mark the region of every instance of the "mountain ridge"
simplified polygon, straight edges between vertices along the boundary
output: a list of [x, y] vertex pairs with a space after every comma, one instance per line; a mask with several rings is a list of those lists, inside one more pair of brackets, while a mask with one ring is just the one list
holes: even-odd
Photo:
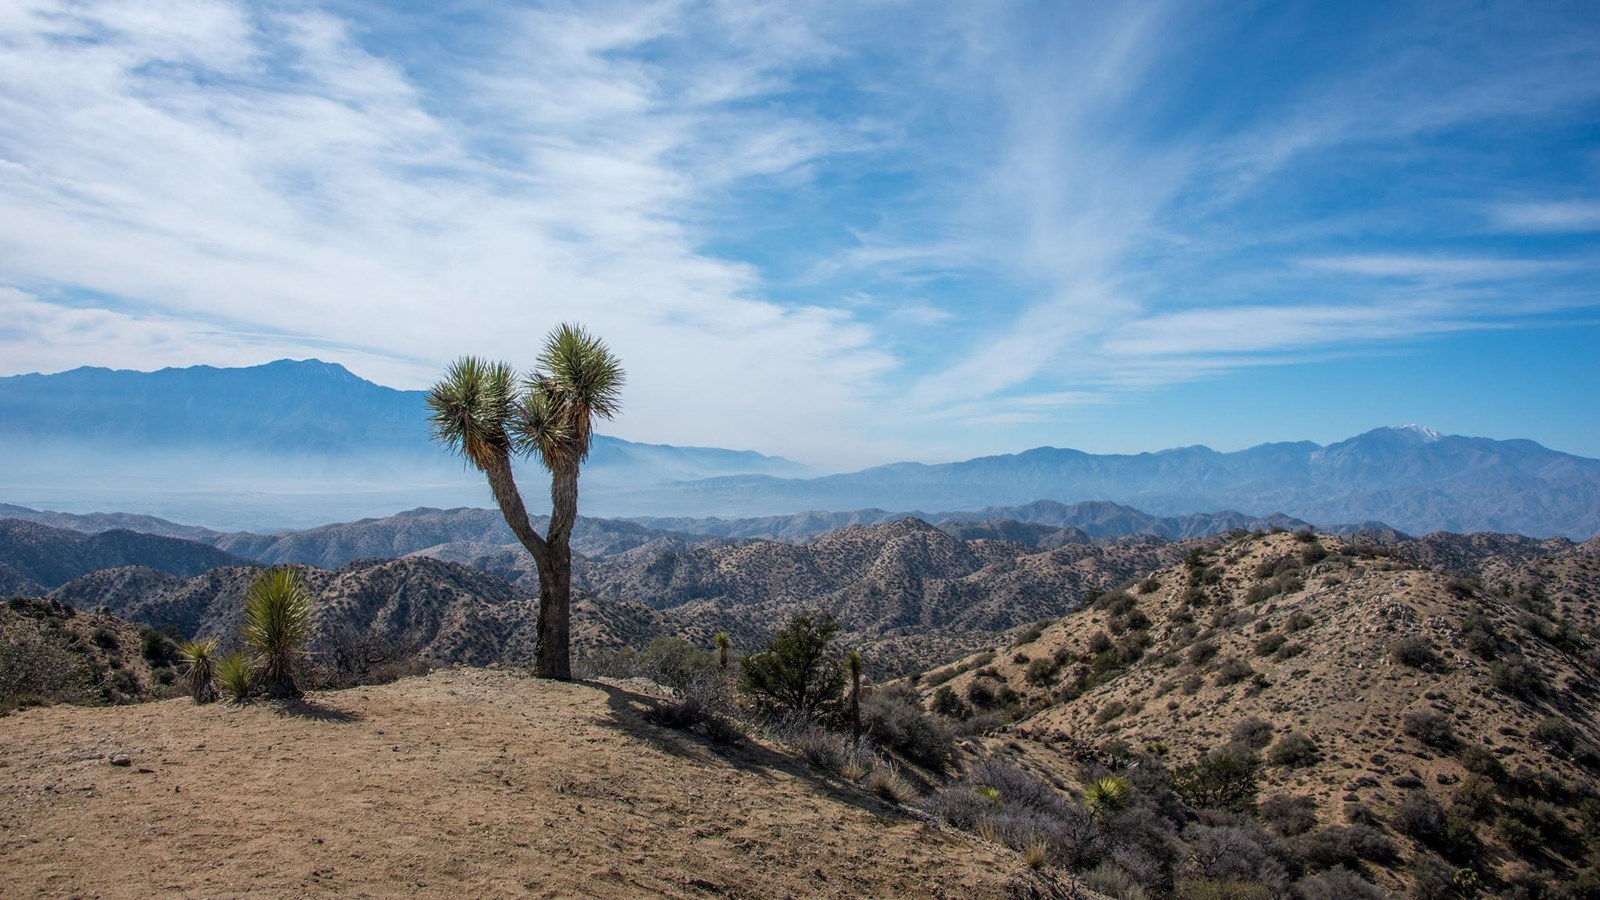
[[[1585, 539], [1600, 533], [1600, 461], [1552, 450], [1532, 441], [1444, 435], [1420, 425], [1378, 428], [1326, 445], [1286, 440], [1223, 453], [1200, 444], [1135, 454], [1097, 454], [1050, 446], [939, 464], [901, 462], [812, 478], [791, 461], [745, 451], [635, 443], [599, 435], [585, 472], [585, 511], [602, 516], [748, 517], [797, 514], [805, 510], [974, 510], [1048, 500], [1064, 503], [1104, 500], [1167, 517], [1225, 508], [1256, 516], [1274, 512], [1321, 525], [1379, 520], [1408, 533], [1494, 531]], [[240, 369], [197, 367], [142, 373], [84, 367], [60, 374], [0, 377], [0, 449], [11, 462], [0, 495], [75, 498], [73, 505], [203, 510], [214, 525], [222, 508], [234, 519], [253, 510], [252, 528], [276, 515], [303, 525], [308, 509], [341, 510], [321, 518], [358, 518], [420, 501], [444, 507], [483, 503], [482, 482], [429, 438], [423, 392], [393, 390], [360, 378], [335, 363], [282, 361]]]

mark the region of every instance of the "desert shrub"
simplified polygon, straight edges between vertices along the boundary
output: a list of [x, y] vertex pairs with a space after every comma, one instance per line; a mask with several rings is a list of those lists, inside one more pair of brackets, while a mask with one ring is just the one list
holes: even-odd
[[681, 689], [708, 678], [717, 677], [721, 670], [720, 654], [699, 647], [681, 638], [663, 635], [651, 641], [633, 662], [633, 675], [649, 679], [673, 688]]
[[1183, 802], [1194, 808], [1212, 808], [1242, 811], [1250, 809], [1256, 803], [1259, 763], [1248, 748], [1228, 745], [1204, 754], [1190, 764], [1172, 770], [1172, 790]]
[[1251, 716], [1236, 724], [1232, 731], [1232, 739], [1254, 750], [1264, 749], [1271, 742], [1274, 729], [1270, 723], [1258, 717]]
[[116, 669], [108, 674], [102, 684], [102, 693], [106, 699], [121, 702], [125, 698], [135, 697], [139, 692], [139, 686], [137, 680], [131, 672], [124, 669]]
[[1025, 678], [1028, 683], [1037, 687], [1044, 687], [1051, 683], [1060, 667], [1053, 658], [1041, 658], [1032, 660], [1025, 673]]
[[1189, 664], [1197, 667], [1205, 665], [1219, 653], [1219, 646], [1213, 641], [1202, 641], [1191, 646], [1186, 652], [1186, 658]]
[[1342, 825], [1328, 825], [1296, 838], [1295, 845], [1307, 865], [1314, 869], [1329, 869], [1335, 866], [1358, 867], [1363, 860], [1384, 864], [1397, 858], [1398, 852], [1392, 841], [1378, 827], [1362, 824]]
[[765, 734], [797, 751], [805, 762], [813, 768], [824, 773], [837, 774], [853, 781], [865, 776], [869, 772], [874, 761], [875, 752], [869, 740], [855, 742], [847, 735], [823, 726], [813, 717], [805, 713], [791, 711], [766, 718], [762, 726]]
[[1229, 686], [1252, 677], [1255, 673], [1248, 663], [1235, 656], [1228, 656], [1221, 661], [1215, 675], [1215, 683], [1219, 686]]
[[1050, 844], [1052, 856], [1070, 867], [1094, 866], [1105, 854], [1105, 844], [1098, 822], [1087, 810], [1066, 800], [1039, 779], [1002, 760], [991, 758], [976, 763], [961, 779], [924, 801], [923, 808], [935, 817], [957, 827], [973, 831], [1021, 851], [1042, 840]]
[[[432, 668], [417, 653], [415, 647], [348, 625], [335, 625], [323, 629], [315, 645], [315, 663], [306, 672], [307, 682], [316, 689], [343, 689], [363, 685], [386, 684], [408, 676], [425, 674]], [[637, 674], [630, 669], [626, 672], [609, 672], [603, 673], [626, 677]], [[631, 665], [633, 653], [629, 649], [628, 656]]]
[[1262, 800], [1257, 809], [1257, 818], [1280, 836], [1293, 837], [1308, 831], [1316, 825], [1316, 803], [1311, 797], [1276, 794]]
[[1307, 613], [1297, 611], [1290, 615], [1286, 623], [1286, 629], [1291, 633], [1300, 631], [1315, 625], [1315, 619]]
[[987, 712], [976, 712], [966, 719], [953, 723], [953, 729], [958, 739], [982, 736], [992, 734], [1008, 723], [1008, 718], [999, 712], [985, 711]]
[[1096, 630], [1087, 641], [1086, 648], [1089, 653], [1096, 655], [1104, 654], [1114, 647], [1112, 637], [1103, 630]]
[[1395, 641], [1390, 648], [1390, 655], [1396, 662], [1409, 667], [1426, 671], [1436, 671], [1441, 668], [1442, 662], [1429, 641], [1422, 636], [1406, 636]]
[[1494, 815], [1498, 808], [1497, 790], [1492, 782], [1486, 778], [1478, 775], [1469, 775], [1461, 784], [1455, 793], [1450, 812], [1451, 816], [1459, 816], [1475, 821], [1486, 821]]
[[256, 685], [255, 672], [248, 657], [241, 652], [235, 652], [223, 657], [217, 662], [216, 673], [216, 681], [226, 695], [235, 702], [244, 702], [250, 699], [254, 692]]
[[1217, 881], [1205, 879], [1182, 879], [1177, 882], [1175, 897], [1179, 900], [1269, 900], [1278, 895], [1270, 886], [1256, 882], [1232, 881]]
[[1300, 563], [1305, 566], [1311, 566], [1327, 558], [1329, 554], [1325, 547], [1314, 541], [1301, 549], [1299, 556]]
[[1344, 811], [1346, 820], [1353, 824], [1362, 824], [1377, 827], [1381, 827], [1383, 823], [1382, 819], [1369, 803], [1358, 801], [1347, 802]]
[[1491, 661], [1497, 658], [1500, 650], [1500, 640], [1493, 622], [1480, 610], [1473, 610], [1463, 620], [1461, 632], [1464, 643], [1474, 655], [1486, 661]]
[[1532, 736], [1540, 742], [1557, 748], [1565, 754], [1570, 754], [1576, 747], [1580, 739], [1579, 731], [1567, 720], [1555, 717], [1544, 717], [1533, 727]]
[[1520, 655], [1510, 655], [1495, 661], [1491, 668], [1491, 682], [1495, 688], [1511, 696], [1528, 699], [1536, 696], [1541, 690], [1542, 675], [1533, 663]]
[[1456, 741], [1453, 729], [1453, 723], [1449, 716], [1431, 709], [1424, 709], [1408, 713], [1403, 717], [1403, 732], [1429, 746], [1441, 749], [1448, 749], [1455, 746]]
[[1455, 900], [1463, 895], [1457, 880], [1457, 869], [1434, 854], [1425, 852], [1417, 854], [1409, 867], [1413, 880], [1413, 885], [1409, 896], [1415, 900]]
[[868, 784], [873, 793], [895, 805], [907, 805], [918, 798], [917, 790], [902, 776], [897, 768], [890, 764], [880, 763], [872, 769]]
[[0, 711], [28, 705], [85, 702], [92, 697], [93, 675], [81, 657], [70, 650], [64, 633], [58, 630], [34, 628], [31, 624], [20, 623], [14, 627], [0, 630]]
[[965, 698], [976, 710], [993, 710], [999, 703], [993, 690], [979, 680], [975, 679], [969, 683]]
[[1032, 643], [1042, 636], [1044, 630], [1056, 620], [1050, 619], [1044, 619], [1030, 625], [1017, 635], [1012, 643], [1012, 647], [1018, 647]]
[[1502, 815], [1496, 820], [1494, 828], [1496, 836], [1506, 845], [1518, 853], [1525, 855], [1537, 850], [1541, 843], [1538, 831], [1519, 818], [1511, 815]]
[[1103, 725], [1121, 716], [1127, 712], [1127, 705], [1119, 700], [1113, 700], [1104, 704], [1096, 711], [1095, 718], [1096, 722]]
[[268, 697], [279, 699], [299, 697], [301, 693], [294, 676], [296, 664], [313, 634], [314, 622], [309, 598], [302, 585], [299, 573], [290, 567], [276, 567], [261, 573], [250, 586], [245, 602], [242, 638], [257, 652], [260, 687]]
[[1438, 846], [1446, 835], [1446, 813], [1444, 807], [1426, 791], [1412, 790], [1397, 808], [1392, 819], [1392, 824], [1397, 831], [1429, 846]]
[[831, 613], [803, 612], [791, 619], [770, 641], [766, 650], [746, 657], [741, 662], [740, 688], [767, 714], [794, 712], [809, 714], [829, 710], [839, 703], [844, 691], [845, 676], [842, 664], [831, 651], [831, 644], [840, 627]]
[[1139, 631], [1148, 629], [1152, 623], [1148, 616], [1142, 611], [1138, 609], [1133, 609], [1125, 614], [1112, 617], [1108, 623], [1108, 625], [1114, 633], [1123, 634], [1132, 631]]
[[1305, 651], [1305, 645], [1297, 641], [1288, 641], [1278, 648], [1274, 656], [1278, 660], [1286, 660], [1299, 655]]
[[922, 805], [924, 810], [937, 819], [958, 828], [969, 831], [975, 830], [979, 822], [993, 815], [1001, 806], [998, 792], [992, 789], [981, 791], [970, 785], [958, 783], [948, 787], [925, 799]]
[[115, 650], [120, 649], [120, 642], [115, 630], [102, 626], [96, 628], [91, 634], [91, 639], [94, 644], [106, 650]]
[[145, 624], [140, 630], [141, 640], [141, 656], [155, 667], [171, 665], [179, 659], [179, 645], [169, 636]]
[[1375, 886], [1343, 865], [1333, 867], [1322, 873], [1301, 879], [1294, 885], [1301, 900], [1385, 900], [1385, 894]]
[[924, 711], [914, 690], [905, 686], [896, 686], [872, 692], [861, 704], [862, 724], [877, 743], [901, 753], [907, 758], [933, 769], [941, 769], [953, 758], [955, 750], [953, 733], [946, 723]]
[[1081, 874], [1084, 884], [1091, 889], [1101, 894], [1121, 900], [1147, 900], [1148, 894], [1140, 883], [1129, 873], [1112, 861], [1107, 860]]
[[705, 718], [706, 710], [699, 698], [687, 697], [673, 700], [668, 700], [646, 710], [642, 715], [645, 720], [659, 726], [676, 729], [689, 730], [700, 724]]
[[1276, 633], [1270, 633], [1259, 639], [1254, 646], [1254, 653], [1259, 656], [1270, 656], [1281, 648], [1287, 640], [1287, 636]]
[[970, 717], [972, 713], [971, 708], [955, 694], [954, 690], [949, 685], [942, 685], [934, 692], [932, 705], [934, 713], [953, 719], [964, 720]]
[[[1262, 842], [1271, 840], [1258, 830], [1232, 826], [1213, 827], [1195, 823], [1186, 829], [1183, 835], [1190, 851], [1185, 867], [1190, 882], [1197, 882], [1186, 896], [1180, 889], [1180, 896], [1215, 897], [1242, 896], [1276, 897], [1286, 891], [1291, 880], [1288, 872], [1280, 861], [1262, 847]], [[1241, 895], [1215, 891], [1215, 887], [1225, 884], [1245, 885], [1247, 891]], [[1211, 888], [1198, 891], [1194, 889], [1209, 884]]]
[[1573, 837], [1558, 806], [1547, 801], [1525, 798], [1519, 798], [1504, 805], [1501, 820], [1511, 818], [1521, 822], [1538, 835], [1538, 843], [1559, 849], [1566, 849]]
[[1459, 761], [1468, 772], [1497, 783], [1505, 781], [1508, 775], [1498, 757], [1490, 751], [1478, 745], [1468, 745], [1462, 749], [1458, 756]]
[[1302, 767], [1314, 764], [1319, 759], [1319, 750], [1315, 742], [1309, 737], [1297, 731], [1289, 731], [1280, 737], [1267, 753], [1268, 761], [1274, 765], [1289, 767]]

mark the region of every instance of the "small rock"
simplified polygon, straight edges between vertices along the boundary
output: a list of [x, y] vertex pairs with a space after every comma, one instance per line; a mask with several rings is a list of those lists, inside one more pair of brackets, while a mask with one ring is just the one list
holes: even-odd
[[119, 753], [111, 756], [109, 760], [113, 766], [123, 767], [127, 767], [131, 765], [131, 758], [126, 754]]

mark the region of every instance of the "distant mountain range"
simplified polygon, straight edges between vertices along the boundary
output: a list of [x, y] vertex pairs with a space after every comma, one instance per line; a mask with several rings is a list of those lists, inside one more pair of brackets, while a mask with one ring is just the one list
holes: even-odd
[[[1409, 533], [1482, 530], [1584, 539], [1600, 532], [1600, 461], [1553, 451], [1533, 442], [1441, 435], [1419, 426], [1377, 429], [1335, 444], [1271, 443], [1227, 454], [1199, 446], [1130, 455], [1097, 455], [1051, 447], [945, 464], [898, 463], [851, 473], [809, 478], [796, 462], [749, 452], [641, 444], [601, 437], [584, 475], [584, 511], [599, 516], [705, 518], [793, 517], [807, 510], [965, 510], [984, 518], [986, 508], [1053, 502], [1109, 501], [1166, 518], [1228, 508], [1249, 517], [1277, 513], [1325, 526], [1379, 521]], [[283, 361], [239, 370], [198, 367], [146, 373], [87, 368], [56, 374], [0, 378], [0, 497], [34, 506], [134, 509], [244, 530], [373, 515], [420, 504], [488, 506], [487, 489], [429, 439], [422, 393], [383, 388], [329, 363]], [[536, 505], [543, 494], [530, 477], [527, 494]]]
[[1324, 526], [1377, 520], [1411, 533], [1491, 531], [1583, 539], [1600, 533], [1600, 461], [1552, 451], [1534, 442], [1439, 435], [1419, 426], [1377, 429], [1325, 447], [1309, 442], [1266, 444], [1228, 454], [1196, 446], [1134, 455], [1095, 455], [1067, 449], [1044, 448], [941, 465], [902, 463], [805, 480], [741, 475], [647, 489], [637, 500], [640, 505], [717, 509], [719, 515], [751, 514], [769, 508], [852, 509], [863, 507], [955, 510], [1023, 504], [1042, 499], [1069, 503], [1096, 499], [1131, 505], [1158, 515], [1180, 515], [1202, 510], [1231, 509], [1257, 515], [1277, 512]]
[[[362, 379], [341, 366], [316, 360], [284, 360], [247, 368], [190, 367], [143, 372], [87, 367], [56, 373], [0, 377], [0, 497], [36, 505], [145, 509], [231, 528], [310, 524], [406, 508], [419, 502], [484, 504], [490, 500], [480, 478], [430, 438], [425, 392], [396, 390]], [[598, 497], [640, 486], [734, 475], [800, 476], [809, 470], [792, 461], [748, 451], [638, 443], [598, 434], [585, 469], [585, 490]], [[536, 473], [528, 479], [531, 504], [539, 505]]]

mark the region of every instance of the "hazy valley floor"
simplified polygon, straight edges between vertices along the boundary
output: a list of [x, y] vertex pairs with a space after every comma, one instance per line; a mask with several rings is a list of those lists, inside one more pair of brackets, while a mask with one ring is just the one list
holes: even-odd
[[0, 720], [0, 880], [7, 896], [230, 896], [1000, 897], [1015, 887], [1021, 863], [1015, 854], [928, 827], [859, 791], [826, 783], [791, 755], [749, 741], [727, 750], [641, 720], [651, 698], [602, 683], [555, 684], [492, 670], [452, 669], [383, 686], [318, 694], [294, 711], [270, 704], [194, 707], [186, 699], [111, 708], [58, 707], [29, 710]]

